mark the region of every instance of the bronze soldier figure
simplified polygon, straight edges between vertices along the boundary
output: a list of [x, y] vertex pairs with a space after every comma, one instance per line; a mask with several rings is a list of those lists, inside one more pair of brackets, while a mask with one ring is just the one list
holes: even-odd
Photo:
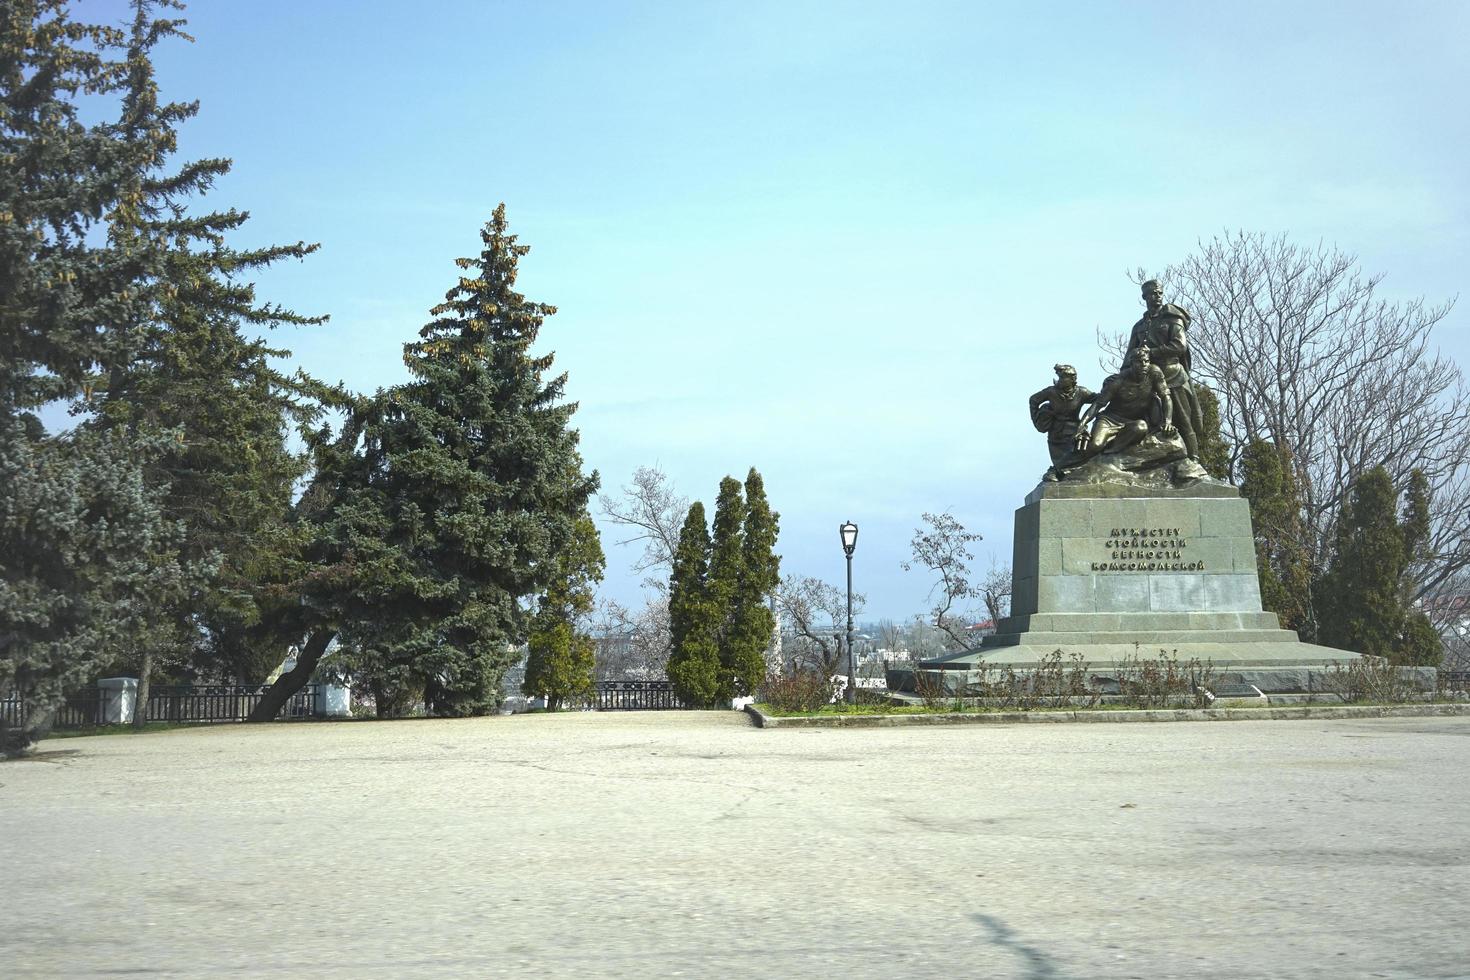
[[1163, 302], [1161, 288], [1157, 280], [1150, 279], [1140, 286], [1147, 310], [1132, 329], [1125, 359], [1138, 349], [1148, 349], [1153, 362], [1166, 378], [1172, 404], [1172, 415], [1190, 459], [1199, 460], [1198, 437], [1203, 428], [1202, 414], [1191, 380], [1191, 354], [1188, 341], [1188, 330], [1191, 320], [1190, 314], [1181, 307]]
[[1077, 384], [1077, 372], [1071, 365], [1057, 363], [1054, 367], [1056, 374], [1056, 382], [1030, 396], [1029, 403], [1031, 419], [1037, 431], [1046, 433], [1049, 452], [1052, 464], [1056, 464], [1073, 451], [1081, 407], [1096, 400], [1096, 393]]
[[1062, 464], [1054, 466], [1045, 476], [1048, 481], [1065, 478], [1066, 471], [1104, 452], [1115, 453], [1134, 445], [1155, 429], [1166, 437], [1175, 435], [1169, 386], [1161, 369], [1152, 364], [1149, 348], [1140, 347], [1130, 353], [1122, 370], [1106, 380], [1096, 399], [1080, 420], [1076, 438], [1076, 450]]

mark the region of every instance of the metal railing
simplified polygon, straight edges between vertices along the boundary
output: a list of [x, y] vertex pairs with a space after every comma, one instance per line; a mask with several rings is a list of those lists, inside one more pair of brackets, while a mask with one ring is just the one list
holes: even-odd
[[[259, 703], [270, 685], [151, 686], [144, 721], [179, 723], [212, 723], [244, 721]], [[313, 716], [319, 685], [308, 684], [290, 698], [278, 714], [277, 718], [303, 718]]]
[[[197, 686], [151, 685], [144, 721], [189, 724], [244, 722], [271, 685], [219, 685]], [[57, 709], [51, 723], [52, 729], [69, 730], [88, 728], [105, 724], [106, 698], [95, 690], [67, 697]], [[315, 715], [319, 685], [308, 684], [290, 698], [276, 716], [281, 719], [309, 718]], [[30, 706], [13, 694], [0, 700], [0, 716], [6, 727], [22, 728]]]
[[677, 710], [692, 708], [678, 696], [669, 680], [625, 680], [621, 681], [596, 681], [591, 703], [596, 710]]

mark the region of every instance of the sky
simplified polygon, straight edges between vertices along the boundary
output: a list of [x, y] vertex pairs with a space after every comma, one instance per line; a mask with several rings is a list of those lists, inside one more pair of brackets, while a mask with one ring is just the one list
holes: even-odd
[[[456, 278], [455, 257], [478, 254], [480, 227], [503, 200], [512, 230], [530, 247], [517, 285], [530, 299], [559, 307], [540, 337], [568, 378], [586, 462], [614, 494], [639, 466], [660, 466], [680, 492], [712, 507], [719, 479], [759, 468], [781, 523], [782, 571], [843, 583], [840, 523], [860, 525], [853, 575], [870, 617], [906, 618], [926, 608], [930, 579], [900, 568], [921, 513], [947, 511], [985, 539], [975, 546], [977, 571], [1010, 558], [1012, 514], [1048, 464], [1044, 438], [1031, 428], [1024, 403], [1064, 360], [1094, 389], [1102, 379], [1095, 331], [1127, 329], [1141, 306], [1129, 269], [1162, 270], [1214, 235], [1244, 228], [1355, 253], [1391, 300], [1461, 296], [1470, 265], [1470, 112], [1470, 4], [1448, 3], [839, 3], [395, 2], [195, 0], [185, 12], [195, 44], [167, 43], [155, 56], [163, 96], [202, 104], [180, 135], [182, 156], [229, 156], [235, 167], [205, 202], [251, 212], [237, 243], [320, 242], [320, 253], [259, 275], [259, 296], [331, 321], [274, 335], [309, 373], [367, 391], [406, 379], [400, 353]], [[606, 526], [607, 597], [638, 603], [637, 549]], [[1438, 344], [1462, 364], [1470, 363], [1464, 302], [1437, 329]], [[79, 17], [122, 21], [118, 0], [83, 0]]]

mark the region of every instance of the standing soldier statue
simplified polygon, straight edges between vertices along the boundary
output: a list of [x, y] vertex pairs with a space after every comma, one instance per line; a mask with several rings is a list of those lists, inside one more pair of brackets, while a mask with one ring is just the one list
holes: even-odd
[[1057, 375], [1054, 383], [1030, 396], [1029, 400], [1031, 419], [1037, 431], [1046, 433], [1051, 461], [1054, 466], [1073, 451], [1079, 416], [1082, 406], [1095, 401], [1097, 395], [1087, 388], [1078, 386], [1076, 370], [1071, 365], [1058, 364], [1053, 367]]
[[1184, 442], [1189, 458], [1199, 462], [1199, 437], [1203, 430], [1202, 412], [1191, 379], [1191, 354], [1188, 339], [1188, 329], [1191, 319], [1190, 314], [1181, 307], [1163, 302], [1161, 288], [1157, 280], [1150, 279], [1141, 284], [1141, 290], [1146, 306], [1145, 313], [1132, 328], [1125, 359], [1129, 359], [1135, 350], [1145, 348], [1150, 352], [1152, 363], [1162, 371], [1168, 386], [1173, 407], [1172, 418]]

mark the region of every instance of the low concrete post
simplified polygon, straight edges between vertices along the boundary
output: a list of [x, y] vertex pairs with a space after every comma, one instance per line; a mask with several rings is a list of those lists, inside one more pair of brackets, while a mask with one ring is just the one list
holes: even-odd
[[323, 683], [317, 686], [314, 706], [315, 714], [321, 717], [351, 717], [351, 688], [345, 685]]
[[129, 677], [100, 678], [97, 683], [99, 698], [99, 722], [105, 724], [132, 724], [136, 708], [138, 679]]

